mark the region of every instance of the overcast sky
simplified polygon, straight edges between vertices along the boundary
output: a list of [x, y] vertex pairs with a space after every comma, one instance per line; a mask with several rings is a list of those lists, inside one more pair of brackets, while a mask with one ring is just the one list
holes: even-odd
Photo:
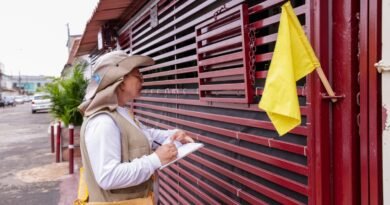
[[97, 4], [98, 0], [14, 0], [6, 1], [2, 0], [0, 3], [0, 63], [4, 64], [4, 73], [11, 75], [28, 75], [36, 75], [59, 76], [62, 69], [68, 58], [68, 51], [66, 46], [67, 40], [67, 29], [66, 24], [70, 23], [70, 31], [71, 35], [83, 34], [87, 22], [90, 18]]

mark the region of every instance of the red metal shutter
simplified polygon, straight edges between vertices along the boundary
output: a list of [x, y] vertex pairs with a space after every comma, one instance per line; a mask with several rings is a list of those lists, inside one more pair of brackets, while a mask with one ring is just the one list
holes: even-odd
[[[169, 167], [159, 172], [159, 200], [164, 204], [308, 204], [312, 198], [309, 188], [309, 154], [312, 148], [308, 141], [312, 138], [310, 130], [310, 117], [311, 107], [307, 92], [309, 84], [304, 79], [297, 83], [303, 123], [282, 138], [278, 137], [272, 124], [264, 112], [258, 109], [257, 105], [260, 99], [277, 34], [281, 0], [252, 1], [236, 0], [229, 1], [203, 0], [167, 0], [159, 1], [139, 14], [127, 28], [122, 29], [121, 37], [131, 36], [128, 50], [133, 54], [149, 55], [156, 61], [155, 65], [140, 69], [145, 79], [142, 96], [130, 105], [140, 121], [149, 126], [168, 129], [179, 128], [186, 130], [193, 138], [205, 144], [204, 148]], [[250, 39], [251, 34], [256, 48], [253, 59], [256, 67], [255, 81], [253, 86], [248, 66], [250, 58], [249, 50], [245, 47]], [[292, 1], [296, 12], [303, 24], [307, 23], [309, 8], [307, 1]], [[156, 5], [158, 23], [151, 26], [150, 9]], [[218, 31], [222, 27], [224, 35], [208, 36], [205, 42], [203, 37]], [[231, 84], [243, 84], [239, 90], [234, 85], [229, 87], [217, 86], [220, 82], [222, 85]], [[236, 54], [239, 58], [235, 61], [228, 57]], [[226, 28], [235, 23], [230, 33]], [[206, 68], [199, 66], [210, 61]]]

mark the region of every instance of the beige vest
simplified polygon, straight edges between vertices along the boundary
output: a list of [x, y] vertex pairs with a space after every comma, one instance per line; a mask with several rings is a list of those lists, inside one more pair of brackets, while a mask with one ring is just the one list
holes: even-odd
[[110, 115], [120, 129], [121, 137], [121, 158], [122, 162], [129, 162], [134, 159], [150, 154], [151, 150], [148, 139], [140, 131], [124, 118], [116, 111], [111, 112], [107, 111], [100, 111], [84, 120], [80, 134], [81, 136], [80, 143], [82, 158], [82, 162], [85, 169], [85, 177], [89, 195], [89, 202], [106, 202], [119, 201], [137, 198], [147, 197], [152, 188], [152, 179], [149, 180], [139, 185], [127, 188], [111, 190], [104, 190], [100, 188], [95, 179], [92, 170], [85, 143], [85, 127], [90, 119], [97, 114], [105, 113]]

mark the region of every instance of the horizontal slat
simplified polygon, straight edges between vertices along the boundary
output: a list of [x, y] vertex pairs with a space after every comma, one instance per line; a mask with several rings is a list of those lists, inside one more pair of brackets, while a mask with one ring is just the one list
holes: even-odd
[[[191, 9], [190, 11], [185, 13], [181, 16], [177, 18], [175, 18], [175, 20], [168, 23], [163, 26], [147, 36], [147, 37], [141, 39], [133, 38], [138, 42], [134, 43], [134, 45], [135, 47], [142, 44], [146, 41], [149, 40], [154, 37], [173, 26], [178, 24], [180, 22], [192, 15], [203, 9], [211, 4], [215, 2], [215, 0], [210, 0], [201, 4], [196, 6], [196, 7]], [[180, 9], [183, 9], [191, 4], [195, 0], [190, 0], [192, 1], [188, 1], [182, 5], [181, 5]], [[142, 36], [143, 33], [139, 34]], [[179, 10], [179, 9], [180, 8], [176, 9]]]
[[204, 66], [216, 64], [220, 63], [224, 63], [230, 61], [238, 60], [242, 60], [243, 56], [242, 52], [237, 52], [235, 53], [229, 54], [217, 57], [206, 59], [198, 59], [198, 66]]
[[[176, 202], [178, 204], [190, 204], [190, 203], [175, 191], [171, 186], [175, 184], [174, 183], [170, 183], [166, 181], [160, 180], [159, 187], [160, 185], [162, 189], [158, 189], [160, 190], [158, 191], [163, 190], [165, 191], [176, 198], [178, 200], [170, 201], [171, 203]], [[165, 196], [169, 194], [164, 193]]]
[[217, 159], [223, 162], [231, 165], [243, 170], [247, 171], [247, 172], [265, 179], [279, 185], [307, 196], [308, 194], [308, 188], [307, 186], [291, 180], [277, 174], [252, 165], [244, 162], [240, 160], [235, 159], [220, 153], [204, 148], [205, 149], [201, 149], [198, 151], [209, 156], [210, 157]]
[[225, 97], [221, 98], [213, 97], [201, 97], [200, 99], [203, 101], [215, 103], [214, 102], [224, 103], [228, 102], [233, 103], [245, 103], [243, 104], [247, 103], [248, 100], [245, 98], [231, 98]]
[[198, 74], [198, 78], [211, 78], [227, 76], [234, 75], [238, 75], [243, 73], [244, 72], [244, 68], [242, 66], [241, 68], [237, 68], [222, 70], [206, 72], [203, 72]]
[[[143, 50], [161, 41], [177, 34], [189, 28], [198, 24], [203, 21], [212, 17], [213, 17], [214, 13], [210, 12], [210, 13], [203, 15], [197, 18], [193, 18], [192, 21], [190, 21], [185, 24], [179, 28], [177, 28], [173, 31], [166, 35], [155, 39], [139, 48], [138, 48], [133, 51], [134, 53], [138, 53]], [[228, 10], [228, 8], [233, 7], [238, 4], [243, 2], [243, 0], [235, 0], [225, 3], [225, 6]], [[212, 3], [211, 0], [210, 3]]]
[[143, 75], [143, 79], [147, 79], [152, 78], [166, 76], [174, 75], [188, 73], [195, 72], [199, 69], [196, 67], [187, 67], [189, 68], [184, 68], [178, 69], [167, 71], [155, 73], [151, 74]]
[[146, 82], [145, 82], [141, 85], [145, 86], [149, 86], [162, 85], [181, 84], [185, 84], [198, 83], [198, 78], [187, 78], [183, 79], [169, 80], [158, 81]]
[[[184, 160], [181, 160], [177, 162], [181, 163], [180, 164], [185, 166], [191, 170], [202, 176], [208, 180], [219, 186], [224, 189], [236, 195], [236, 196], [241, 198], [240, 194], [245, 194], [249, 197], [251, 195], [247, 193], [240, 188], [234, 186], [227, 182], [203, 170], [196, 166], [195, 166], [188, 162]], [[265, 203], [264, 201], [254, 198], [256, 197], [251, 196], [251, 201], [251, 202], [255, 201], [255, 204], [261, 204]], [[189, 155], [190, 156], [189, 158], [195, 159], [199, 159], [198, 157]], [[200, 162], [206, 162], [208, 161], [204, 160]], [[209, 164], [203, 164], [207, 166]]]
[[244, 90], [246, 85], [247, 84], [241, 83], [232, 83], [230, 84], [223, 84], [205, 85], [199, 85], [199, 90], [202, 91], [219, 90]]
[[[240, 19], [238, 19], [234, 21], [222, 26], [203, 34], [199, 34], [196, 36], [196, 40], [197, 42], [209, 39], [210, 38], [217, 36], [220, 36], [230, 31], [231, 30], [238, 29], [241, 27], [241, 23]], [[238, 31], [240, 31], [239, 29]]]
[[[272, 130], [275, 130], [271, 122], [259, 120], [245, 118], [214, 114], [210, 113], [199, 112], [186, 110], [180, 110], [180, 114], [192, 116], [205, 119], [222, 122], [235, 124], [239, 125], [252, 127], [256, 128], [260, 128]], [[289, 132], [295, 134], [306, 135], [307, 133], [307, 128], [302, 126], [299, 126]], [[154, 109], [159, 109], [159, 107], [155, 106]], [[168, 110], [168, 108], [164, 107], [162, 107], [166, 110]], [[141, 105], [145, 107], [147, 106], [145, 105]], [[174, 112], [173, 110], [170, 111]]]
[[166, 187], [168, 186], [164, 184], [162, 184], [161, 186], [165, 189], [159, 189], [159, 194], [163, 196], [168, 202], [165, 204], [173, 204], [171, 203], [176, 204], [174, 203], [178, 204], [178, 202], [177, 198], [173, 199], [175, 198], [172, 198], [172, 196], [170, 196], [168, 192]]
[[197, 48], [197, 53], [200, 54], [217, 50], [221, 50], [222, 49], [231, 47], [237, 45], [241, 45], [242, 43], [242, 37], [241, 35], [225, 40], [221, 41], [217, 43], [212, 44], [200, 47]]
[[[280, 14], [276, 14], [276, 15], [271, 16], [267, 18], [260, 20], [250, 24], [250, 27], [253, 28], [258, 29], [263, 28], [272, 24], [277, 23], [279, 22], [280, 18]], [[294, 9], [297, 16], [306, 12], [307, 10], [305, 5], [299, 7]]]
[[256, 61], [257, 63], [266, 61], [270, 61], [272, 58], [273, 54], [271, 51], [270, 53], [258, 54], [256, 56]]
[[256, 46], [259, 46], [273, 42], [276, 42], [277, 37], [277, 33], [273, 34], [257, 38], [256, 39]]
[[151, 94], [165, 94], [182, 95], [198, 95], [198, 89], [144, 89], [140, 92], [142, 93]]
[[[183, 198], [184, 199], [179, 201], [187, 202], [183, 204], [188, 204], [188, 200], [186, 199], [188, 199], [192, 202], [196, 202], [196, 204], [204, 204], [191, 194], [180, 186], [177, 182], [174, 181], [163, 173], [161, 172], [159, 172], [159, 180], [160, 178], [159, 184], [163, 184], [165, 183], [169, 184], [170, 187], [172, 187], [172, 189], [168, 191], [170, 192], [177, 193], [177, 195], [181, 198]], [[171, 175], [169, 176], [174, 177], [175, 181], [178, 178], [173, 175]], [[183, 196], [187, 198], [185, 198], [181, 197]], [[162, 179], [164, 180], [161, 180]], [[176, 190], [173, 190], [174, 189]]]
[[226, 8], [224, 12], [220, 13], [216, 16], [215, 17], [216, 12], [221, 8], [218, 8], [210, 12], [208, 16], [212, 17], [214, 18], [210, 18], [205, 21], [201, 23], [196, 26], [196, 29], [201, 29], [207, 26], [210, 26], [210, 24], [214, 24], [216, 20], [225, 19], [223, 18], [230, 17], [240, 11], [240, 4], [244, 1], [242, 0], [239, 1], [235, 0], [235, 1], [228, 2], [233, 4], [230, 6], [225, 6], [225, 8]]
[[252, 15], [256, 13], [260, 12], [271, 7], [286, 1], [287, 0], [267, 0], [263, 2], [262, 2], [259, 4], [253, 6], [249, 8], [249, 13]]
[[[152, 102], [170, 103], [174, 104], [191, 105], [207, 107], [224, 108], [229, 109], [242, 110], [249, 111], [264, 112], [264, 111], [258, 108], [258, 104], [248, 104], [242, 105], [244, 104], [226, 103], [221, 103], [215, 102], [211, 103], [199, 101], [200, 100], [182, 99], [163, 98], [159, 97], [139, 97], [138, 99], [140, 100]], [[307, 115], [308, 109], [309, 108], [305, 106], [301, 106], [300, 109], [302, 115]]]
[[185, 3], [178, 7], [167, 15], [162, 18], [159, 18], [159, 21], [158, 21], [160, 25], [166, 25], [155, 31], [153, 32], [155, 33], [150, 34], [146, 37], [141, 40], [139, 40], [139, 37], [152, 30], [152, 27], [148, 27], [141, 32], [135, 36], [132, 37], [138, 42], [134, 45], [136, 46], [143, 42], [143, 41], [148, 39], [162, 32], [172, 26], [184, 19], [176, 19], [175, 21], [167, 22], [167, 20], [173, 16], [174, 16], [179, 12], [184, 9], [195, 1], [196, 0], [189, 0], [185, 2]]
[[[276, 140], [272, 138], [255, 135], [226, 129], [200, 123], [179, 119], [175, 121], [183, 125], [188, 126], [222, 135], [238, 140], [242, 140], [265, 146], [271, 148], [275, 148], [281, 150], [286, 151], [304, 156], [306, 153], [305, 146], [297, 145], [292, 143]], [[139, 103], [134, 103], [134, 107], [140, 107], [163, 111], [178, 114], [183, 114], [180, 109], [170, 108], [159, 106], [145, 104]], [[187, 115], [192, 117], [196, 117], [196, 115]]]
[[[186, 188], [190, 190], [198, 196], [209, 204], [218, 204], [218, 202], [216, 201], [201, 190], [197, 187], [190, 183], [179, 175], [178, 175], [169, 169], [164, 169], [164, 170], [159, 172], [161, 175], [161, 172], [165, 173], [170, 176], [175, 178], [180, 184], [181, 186], [185, 186]], [[163, 176], [167, 177], [166, 175]]]
[[188, 52], [187, 51], [196, 49], [196, 48], [195, 44], [190, 44], [190, 45], [177, 49], [174, 50], [170, 52], [165, 53], [161, 55], [153, 57], [154, 60], [158, 60], [172, 56], [180, 54], [184, 52]]
[[[191, 135], [196, 139], [213, 145], [229, 151], [261, 161], [271, 165], [297, 173], [302, 175], [307, 176], [308, 172], [308, 168], [306, 166], [282, 159], [266, 154], [245, 148], [218, 140], [198, 134], [187, 131], [187, 133]], [[137, 110], [133, 110], [138, 114], [141, 114], [152, 117], [169, 121], [180, 124], [179, 120], [176, 118], [169, 117], [162, 115], [156, 114], [149, 112]], [[163, 126], [162, 122], [161, 123], [153, 124], [159, 126]], [[153, 123], [147, 122], [151, 125]]]
[[204, 191], [207, 191], [212, 195], [222, 201], [226, 204], [239, 205], [239, 203], [228, 197], [219, 190], [211, 186], [207, 183], [205, 182], [201, 179], [196, 177], [191, 173], [188, 172], [179, 166], [172, 164], [174, 165], [170, 165], [173, 169], [177, 171], [183, 176], [190, 180], [194, 184], [196, 184], [204, 189]]
[[186, 35], [174, 40], [175, 41], [171, 41], [168, 43], [166, 43], [158, 47], [154, 48], [151, 49], [144, 53], [142, 54], [145, 55], [149, 55], [160, 51], [166, 48], [174, 46], [188, 40], [192, 38], [195, 38], [195, 34], [194, 33], [190, 33]]
[[144, 72], [153, 70], [164, 67], [175, 65], [191, 61], [196, 60], [196, 55], [191, 55], [193, 56], [188, 56], [183, 58], [177, 59], [170, 61], [158, 64], [152, 65], [154, 66], [145, 67], [140, 69], [139, 68], [140, 72]]
[[[285, 204], [300, 204], [298, 201], [282, 194], [263, 185], [248, 179], [235, 173], [224, 168], [220, 166], [210, 162], [197, 156], [192, 154], [187, 157], [223, 175], [244, 185], [259, 193], [264, 195], [280, 203]], [[184, 164], [190, 165], [193, 171], [194, 170], [197, 174], [201, 173], [203, 175], [208, 175], [211, 177], [215, 177], [211, 175], [195, 166], [191, 165], [188, 162], [180, 161]], [[238, 197], [239, 197], [241, 192], [236, 187], [236, 190], [234, 190]], [[259, 205], [259, 202], [255, 203]]]
[[161, 193], [160, 191], [159, 197], [159, 201], [162, 205], [169, 204], [171, 204], [167, 202], [169, 201], [163, 196], [166, 194], [163, 190]]
[[[297, 88], [297, 92], [298, 96], [306, 96], [307, 94], [306, 87], [300, 87], [302, 86], [298, 87]], [[256, 87], [255, 95], [257, 96], [261, 96], [263, 94], [264, 90], [262, 87]]]

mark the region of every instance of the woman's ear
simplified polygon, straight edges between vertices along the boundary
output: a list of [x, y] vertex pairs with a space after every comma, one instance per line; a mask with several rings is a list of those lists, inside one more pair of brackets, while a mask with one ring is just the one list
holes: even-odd
[[125, 86], [123, 82], [121, 82], [119, 86], [118, 86], [121, 91], [124, 91], [125, 90], [124, 86]]

